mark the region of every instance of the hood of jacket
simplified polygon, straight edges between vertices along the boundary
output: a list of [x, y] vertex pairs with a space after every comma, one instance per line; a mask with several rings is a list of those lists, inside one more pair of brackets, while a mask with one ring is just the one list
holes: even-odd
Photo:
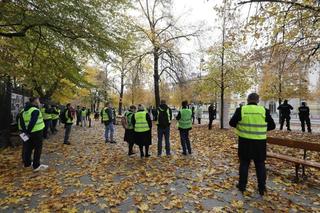
[[159, 108], [165, 111], [169, 108], [168, 107], [166, 104], [160, 104]]

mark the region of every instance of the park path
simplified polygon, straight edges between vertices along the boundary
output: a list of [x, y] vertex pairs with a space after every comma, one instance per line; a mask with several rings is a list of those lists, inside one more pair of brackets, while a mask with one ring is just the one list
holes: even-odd
[[72, 131], [71, 146], [62, 145], [63, 131], [61, 125], [58, 134], [45, 141], [42, 157], [42, 162], [50, 166], [50, 170], [36, 173], [22, 167], [20, 156], [21, 146], [0, 151], [0, 212], [146, 212], [150, 211], [161, 212], [214, 212], [218, 211], [225, 212], [245, 211], [254, 212], [266, 211], [273, 212], [293, 212], [297, 211], [314, 212], [320, 211], [320, 175], [319, 171], [308, 169], [309, 179], [305, 183], [294, 184], [291, 180], [294, 174], [294, 166], [272, 160], [268, 162], [268, 193], [263, 199], [258, 196], [256, 187], [254, 169], [250, 170], [248, 190], [243, 196], [235, 188], [238, 164], [236, 150], [231, 148], [235, 143], [234, 133], [228, 130], [220, 130], [216, 128], [210, 131], [204, 126], [195, 126], [191, 133], [191, 139], [194, 152], [192, 156], [181, 156], [178, 133], [173, 124], [171, 138], [173, 155], [169, 157], [156, 157], [156, 143], [154, 139], [151, 151], [151, 157], [147, 159], [142, 159], [137, 155], [128, 158], [126, 143], [122, 141], [123, 131], [122, 126], [116, 126], [118, 144], [105, 144], [103, 138], [103, 127], [98, 123], [94, 123], [94, 127], [85, 129], [76, 126]]

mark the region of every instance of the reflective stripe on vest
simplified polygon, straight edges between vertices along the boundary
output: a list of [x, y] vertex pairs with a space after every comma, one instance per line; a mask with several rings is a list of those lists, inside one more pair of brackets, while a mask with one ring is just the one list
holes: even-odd
[[66, 120], [67, 118], [66, 123], [69, 124], [73, 124], [73, 121], [72, 120], [68, 115], [69, 110], [66, 110], [65, 114]]
[[134, 116], [135, 116], [135, 120], [134, 131], [137, 132], [145, 132], [150, 130], [150, 128], [146, 119], [146, 115], [148, 113], [145, 111], [139, 111], [141, 112], [136, 112]]
[[187, 129], [192, 128], [192, 113], [191, 109], [181, 109], [180, 112], [181, 117], [179, 121], [178, 122], [178, 127], [182, 129]]
[[18, 128], [21, 132], [22, 128], [20, 122], [20, 117], [21, 117], [24, 110], [25, 109], [21, 109], [18, 114]]
[[43, 129], [44, 129], [45, 125], [43, 119], [42, 113], [41, 112], [38, 108], [34, 107], [32, 107], [28, 110], [23, 112], [22, 114], [23, 120], [25, 124], [26, 129], [28, 129], [29, 124], [31, 119], [32, 112], [35, 111], [39, 111], [39, 115], [37, 120], [36, 123], [30, 133], [39, 131]]
[[48, 120], [52, 119], [51, 114], [49, 114], [45, 112], [45, 108], [43, 106], [40, 110], [42, 114], [43, 118], [43, 120]]
[[81, 110], [81, 116], [84, 117], [86, 116], [87, 112], [87, 110]]
[[125, 114], [127, 121], [128, 126], [127, 129], [132, 129], [130, 130], [134, 129], [132, 122], [132, 120], [133, 112], [126, 112]]
[[[61, 113], [57, 114], [52, 113], [52, 115], [51, 116], [53, 120], [55, 120], [59, 119], [59, 114]], [[58, 112], [60, 112], [55, 108], [53, 109]]]
[[250, 139], [262, 140], [267, 138], [267, 122], [265, 121], [266, 117], [266, 111], [264, 107], [263, 106], [251, 105], [246, 105], [242, 107], [241, 108], [241, 120], [237, 125], [236, 130], [236, 134], [240, 137]]
[[[169, 125], [171, 122], [170, 115], [170, 111], [168, 107], [166, 111], [167, 113]], [[160, 112], [159, 111], [163, 112], [164, 110], [159, 107], [158, 110], [158, 114], [156, 124], [160, 123], [159, 122], [159, 116]]]
[[108, 111], [108, 108], [103, 108], [102, 113], [102, 120], [105, 121], [109, 121], [109, 117], [108, 112], [105, 111]]

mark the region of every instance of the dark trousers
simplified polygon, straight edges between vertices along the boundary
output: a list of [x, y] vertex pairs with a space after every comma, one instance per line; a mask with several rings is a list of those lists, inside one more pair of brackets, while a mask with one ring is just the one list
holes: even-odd
[[170, 126], [169, 126], [165, 128], [158, 127], [158, 155], [159, 157], [162, 153], [162, 144], [163, 134], [165, 138], [165, 143], [166, 155], [170, 155], [170, 140], [169, 142], [170, 136]]
[[78, 116], [77, 115], [76, 124], [78, 127], [81, 122], [81, 118], [82, 117]]
[[[142, 157], [150, 155], [149, 154], [149, 145], [144, 145], [146, 146], [139, 145], [140, 155]], [[144, 154], [143, 147], [145, 147], [145, 152]]]
[[65, 124], [65, 130], [64, 143], [68, 143], [69, 141], [69, 139], [71, 131], [72, 124]]
[[40, 165], [40, 160], [42, 149], [43, 131], [39, 131], [30, 134], [30, 138], [28, 141], [24, 142], [23, 143], [23, 158], [24, 166], [27, 167], [31, 166], [32, 159], [31, 161], [32, 150], [33, 152], [34, 150], [33, 157], [33, 168], [35, 169], [39, 167]]
[[192, 124], [194, 124], [195, 120], [195, 116], [192, 116]]
[[130, 141], [129, 143], [128, 141], [128, 155], [132, 154], [133, 153], [134, 141]]
[[[258, 182], [258, 186], [259, 190], [265, 190], [266, 178], [266, 172], [265, 161], [262, 161], [254, 160], [254, 162], [256, 170], [256, 174]], [[250, 167], [250, 161], [252, 160], [240, 159], [239, 174], [239, 188], [245, 190], [247, 184], [249, 165]]]
[[191, 148], [191, 146], [189, 138], [189, 130], [185, 129], [180, 129], [180, 134], [181, 144], [183, 152], [183, 154], [187, 154], [187, 149], [188, 151], [189, 155], [190, 154], [192, 153]]
[[305, 123], [307, 126], [308, 132], [311, 132], [311, 125], [310, 118], [308, 117], [300, 117], [301, 126], [302, 130], [302, 132], [305, 132]]
[[281, 116], [280, 119], [280, 130], [284, 129], [283, 128], [284, 123], [286, 120], [286, 124], [287, 130], [290, 130], [290, 116]]
[[58, 119], [54, 119], [53, 121], [52, 119], [51, 128], [51, 132], [53, 133], [57, 132], [56, 125], [57, 127]]
[[51, 127], [51, 122], [52, 124], [51, 120], [44, 120], [45, 128], [44, 126], [43, 133], [43, 138], [47, 139], [48, 137], [48, 132]]
[[201, 124], [201, 118], [197, 118], [198, 122], [198, 124]]
[[214, 119], [209, 118], [209, 124], [208, 127], [210, 131], [212, 128], [212, 124]]

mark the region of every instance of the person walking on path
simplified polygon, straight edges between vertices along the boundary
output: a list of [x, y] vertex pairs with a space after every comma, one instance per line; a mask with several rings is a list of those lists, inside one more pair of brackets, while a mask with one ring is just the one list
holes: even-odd
[[259, 101], [259, 95], [255, 93], [251, 93], [246, 100], [248, 104], [241, 107], [237, 108], [229, 123], [230, 126], [236, 128], [236, 133], [238, 136], [238, 156], [240, 161], [239, 172], [239, 181], [236, 187], [243, 193], [246, 189], [247, 182], [248, 176], [248, 171], [251, 159], [253, 160], [255, 165], [258, 183], [259, 194], [263, 196], [266, 189], [266, 169], [265, 165], [266, 155], [266, 147], [267, 131], [275, 129], [275, 125], [274, 121], [271, 116], [269, 110], [263, 107], [258, 105]]
[[196, 115], [198, 122], [198, 124], [201, 124], [201, 121], [203, 113], [202, 106], [199, 104], [196, 110]]
[[55, 105], [52, 105], [51, 108], [51, 116], [52, 120], [51, 129], [52, 134], [54, 134], [59, 131], [57, 129], [56, 126], [57, 128], [57, 124], [58, 122], [60, 113], [58, 109]]
[[73, 109], [72, 108], [70, 103], [69, 102], [66, 106], [66, 109], [64, 113], [65, 119], [66, 117], [65, 127], [64, 127], [65, 129], [64, 144], [69, 145], [70, 145], [69, 139], [73, 122], [76, 112], [74, 113]]
[[51, 128], [52, 123], [51, 110], [48, 104], [44, 104], [42, 108], [40, 108], [43, 118], [45, 126], [45, 128], [43, 130], [43, 137], [44, 139], [48, 139], [48, 132]]
[[172, 110], [166, 105], [166, 101], [165, 100], [161, 100], [160, 102], [160, 106], [158, 107], [157, 118], [157, 122], [158, 142], [158, 156], [161, 156], [162, 152], [162, 143], [163, 135], [165, 138], [165, 144], [166, 154], [168, 157], [171, 153], [170, 152], [170, 126], [172, 118]]
[[290, 116], [291, 110], [293, 110], [293, 108], [289, 103], [288, 105], [288, 100], [284, 100], [284, 103], [279, 105], [279, 107], [277, 109], [279, 110], [280, 122], [280, 130], [282, 130], [283, 129], [284, 121], [286, 121], [286, 126], [288, 131], [291, 131], [290, 126], [290, 121], [291, 117]]
[[178, 121], [178, 130], [179, 128], [181, 142], [182, 152], [183, 155], [187, 155], [187, 150], [189, 154], [192, 154], [191, 145], [189, 137], [189, 132], [192, 128], [192, 110], [190, 109], [188, 109], [188, 103], [187, 101], [183, 101], [182, 104], [182, 108], [179, 112], [176, 118]]
[[87, 119], [89, 124], [89, 128], [90, 128], [92, 124], [91, 121], [91, 111], [88, 107], [87, 111], [86, 118]]
[[82, 107], [81, 112], [81, 127], [86, 127], [86, 122], [87, 112], [86, 107]]
[[134, 114], [136, 111], [136, 106], [132, 105], [127, 112], [125, 112], [124, 116], [126, 121], [126, 125], [125, 129], [124, 140], [125, 141], [128, 143], [128, 155], [130, 156], [136, 153], [133, 152], [134, 140], [134, 127], [132, 123], [132, 118]]
[[213, 105], [212, 102], [208, 108], [209, 118], [209, 123], [208, 127], [210, 131], [212, 128], [212, 123], [215, 118], [216, 120], [216, 109]]
[[[138, 105], [138, 110], [132, 117], [132, 123], [134, 127], [134, 133], [135, 145], [136, 143], [139, 147], [140, 153], [141, 158], [146, 157], [150, 157], [149, 151], [149, 147], [152, 143], [151, 131], [152, 127], [152, 121], [147, 111], [145, 111], [144, 106], [141, 104]], [[145, 152], [144, 154], [143, 147], [145, 147]]]
[[194, 124], [195, 120], [195, 108], [194, 104], [191, 105], [192, 115], [192, 124]]
[[308, 132], [311, 133], [311, 129], [310, 114], [310, 110], [308, 106], [307, 107], [306, 102], [302, 102], [300, 107], [298, 109], [299, 113], [299, 117], [301, 124], [302, 132], [305, 132], [305, 123], [307, 126]]
[[101, 121], [105, 126], [105, 143], [111, 142], [109, 143], [116, 143], [116, 141], [114, 141], [114, 127], [115, 115], [114, 110], [112, 107], [112, 103], [108, 102], [104, 105], [106, 106], [101, 110], [100, 116], [101, 114]]
[[76, 111], [76, 124], [78, 127], [81, 122], [81, 111], [80, 106], [77, 106]]
[[[44, 170], [48, 168], [48, 166], [40, 163], [43, 141], [43, 130], [45, 127], [42, 114], [39, 109], [40, 103], [39, 98], [32, 97], [29, 104], [25, 107], [19, 119], [19, 125], [23, 133], [27, 135], [28, 139], [23, 142], [23, 153], [24, 151], [23, 158], [24, 166], [29, 167], [32, 165], [34, 171], [39, 171]], [[33, 151], [33, 161], [30, 159]]]

